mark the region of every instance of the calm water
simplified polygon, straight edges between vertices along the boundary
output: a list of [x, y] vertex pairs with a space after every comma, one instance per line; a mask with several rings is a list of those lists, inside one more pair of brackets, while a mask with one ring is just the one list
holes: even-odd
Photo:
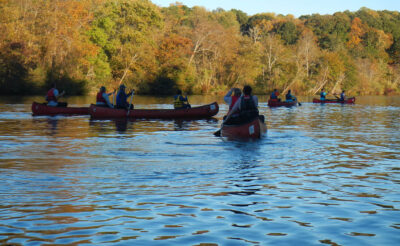
[[[359, 97], [354, 105], [323, 105], [308, 103], [311, 99], [303, 99], [302, 107], [268, 109], [265, 97], [261, 97], [260, 111], [266, 116], [268, 132], [265, 138], [254, 142], [241, 142], [229, 141], [213, 136], [228, 108], [219, 100], [221, 111], [214, 119], [191, 121], [165, 120], [138, 120], [134, 121], [90, 120], [87, 116], [65, 117], [31, 117], [30, 104], [35, 98], [15, 99], [2, 97], [0, 103], [0, 244], [15, 245], [296, 245], [400, 245], [400, 97]], [[170, 108], [170, 100], [165, 98], [135, 97], [136, 108]], [[70, 105], [89, 105], [91, 98], [68, 98]], [[211, 102], [216, 98], [190, 97], [193, 106]]]

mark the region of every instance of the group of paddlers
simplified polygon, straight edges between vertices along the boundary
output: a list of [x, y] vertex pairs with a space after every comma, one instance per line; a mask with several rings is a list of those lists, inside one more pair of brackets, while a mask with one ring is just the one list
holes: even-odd
[[[339, 98], [336, 93], [333, 93], [333, 94], [336, 98], [336, 100], [341, 101], [345, 101], [347, 99], [345, 94], [345, 90], [342, 90], [342, 91], [339, 96]], [[320, 94], [320, 101], [324, 101], [328, 99], [326, 99], [327, 93], [324, 88], [322, 88]]]
[[[101, 106], [113, 108], [129, 109], [128, 108], [132, 109], [133, 107], [132, 100], [132, 96], [130, 102], [127, 101], [128, 97], [134, 95], [134, 90], [131, 90], [128, 94], [125, 90], [126, 88], [124, 84], [120, 84], [118, 92], [116, 98], [116, 102], [110, 102], [109, 96], [115, 94], [116, 90], [110, 93], [106, 93], [106, 88], [103, 86], [100, 87], [99, 91], [96, 96], [96, 105]], [[57, 107], [66, 107], [68, 103], [64, 102], [59, 102], [58, 99], [64, 95], [65, 91], [60, 93], [57, 88], [55, 83], [53, 84], [51, 89], [47, 92], [46, 99], [48, 106]]]
[[224, 118], [224, 124], [234, 124], [239, 123], [258, 116], [261, 117], [262, 121], [264, 120], [263, 117], [259, 115], [258, 106], [258, 99], [256, 95], [252, 95], [252, 87], [248, 85], [244, 86], [242, 91], [238, 88], [233, 88], [224, 96], [224, 100], [229, 106], [228, 114]]
[[[238, 118], [250, 118], [258, 114], [258, 100], [257, 96], [253, 95], [251, 86], [245, 85], [242, 91], [238, 88], [231, 88], [224, 97], [224, 101], [229, 105], [229, 109], [228, 113], [224, 118], [225, 122], [229, 121], [242, 120]], [[127, 94], [125, 85], [121, 84], [117, 93], [115, 104], [114, 101], [114, 96], [116, 89], [108, 94], [105, 87], [101, 86], [96, 96], [96, 105], [106, 107], [122, 109], [133, 109], [132, 99], [135, 91], [132, 89]], [[58, 101], [58, 99], [66, 93], [64, 91], [60, 93], [56, 87], [56, 84], [53, 84], [51, 89], [47, 93], [46, 98], [48, 106], [59, 107], [66, 107], [67, 103]], [[180, 109], [191, 108], [187, 96], [183, 96], [181, 90], [179, 89], [174, 97], [174, 109]], [[286, 102], [298, 101], [289, 89], [285, 96]], [[270, 100], [274, 100], [281, 101], [278, 90], [274, 89], [270, 96]], [[323, 87], [320, 93], [320, 101], [326, 100], [326, 96], [327, 94]], [[346, 100], [345, 91], [343, 90], [339, 97], [334, 94], [337, 99], [342, 101]], [[110, 102], [109, 96], [113, 95], [113, 100]], [[129, 96], [130, 98], [130, 102], [128, 102]]]
[[[96, 96], [96, 105], [105, 107], [121, 109], [133, 109], [132, 99], [135, 91], [133, 88], [130, 92], [126, 92], [126, 86], [123, 84], [121, 84], [117, 93], [115, 103], [114, 100], [114, 94], [116, 93], [116, 89], [113, 92], [107, 93], [106, 88], [107, 87], [101, 86]], [[46, 97], [47, 105], [54, 107], [66, 107], [68, 103], [64, 102], [59, 102], [58, 99], [64, 95], [65, 91], [60, 93], [56, 87], [56, 84], [53, 84], [51, 89], [47, 93]], [[191, 107], [188, 101], [187, 96], [183, 96], [181, 90], [177, 90], [177, 94], [174, 97], [174, 108], [177, 109], [187, 108], [191, 108]], [[110, 101], [109, 96], [113, 95], [112, 101]], [[130, 101], [128, 102], [129, 97], [130, 97]]]

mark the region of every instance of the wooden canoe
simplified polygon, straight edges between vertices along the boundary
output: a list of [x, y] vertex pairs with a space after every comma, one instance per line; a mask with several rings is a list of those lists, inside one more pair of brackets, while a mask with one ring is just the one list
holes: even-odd
[[94, 105], [90, 105], [89, 112], [92, 118], [98, 119], [101, 118], [149, 118], [170, 119], [183, 118], [187, 119], [208, 118], [213, 116], [217, 114], [219, 110], [218, 103], [215, 102], [213, 103], [197, 107], [194, 107], [186, 109], [137, 109], [129, 110], [121, 109], [116, 109], [105, 107], [101, 107]]
[[88, 115], [89, 113], [89, 107], [53, 107], [49, 106], [48, 107], [46, 103], [41, 103], [33, 102], [31, 107], [33, 116], [46, 115]]
[[322, 100], [315, 98], [313, 99], [313, 103], [335, 103], [350, 104], [354, 104], [355, 102], [355, 97], [350, 97], [352, 98], [347, 98], [346, 100], [342, 101], [338, 99], [330, 99]]
[[258, 116], [246, 122], [246, 123], [230, 125], [227, 124], [223, 124], [221, 128], [221, 136], [226, 137], [232, 139], [256, 139], [260, 138], [266, 133], [267, 129], [265, 123], [261, 121], [259, 117]]

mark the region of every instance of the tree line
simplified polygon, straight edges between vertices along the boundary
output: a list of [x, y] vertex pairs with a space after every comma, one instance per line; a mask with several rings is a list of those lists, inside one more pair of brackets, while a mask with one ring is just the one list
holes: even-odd
[[275, 88], [283, 92], [291, 89], [297, 94], [314, 95], [323, 87], [332, 93], [344, 90], [353, 95], [377, 95], [400, 94], [400, 13], [396, 11], [376, 11], [366, 8], [353, 12], [347, 11], [326, 15], [313, 14], [297, 17], [290, 15], [279, 15], [272, 13], [263, 13], [250, 16], [242, 11], [234, 9], [228, 11], [221, 9], [209, 11], [202, 7], [188, 7], [178, 2], [167, 7], [160, 7], [147, 0], [37, 0], [33, 1], [19, 0], [0, 0], [0, 95], [44, 93], [53, 82], [70, 94], [94, 93], [102, 84], [111, 90], [122, 83], [142, 94], [152, 94], [156, 95], [171, 94], [178, 88], [190, 94], [219, 94], [233, 87], [240, 87], [246, 84], [253, 86], [255, 92], [259, 94], [269, 93]]

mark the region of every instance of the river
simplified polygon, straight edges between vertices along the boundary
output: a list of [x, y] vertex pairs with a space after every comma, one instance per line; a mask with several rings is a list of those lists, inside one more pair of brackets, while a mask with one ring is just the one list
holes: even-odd
[[[313, 104], [310, 98], [301, 98], [301, 106], [290, 108], [268, 108], [265, 97], [259, 97], [261, 113], [265, 115], [268, 131], [262, 140], [248, 142], [230, 141], [213, 135], [227, 110], [221, 99], [212, 97], [189, 96], [191, 105], [201, 105], [217, 100], [221, 110], [215, 118], [200, 120], [92, 120], [87, 116], [32, 117], [30, 107], [33, 100], [39, 101], [38, 97], [0, 98], [0, 245], [399, 245], [400, 238], [400, 97], [358, 97], [355, 105]], [[138, 96], [134, 97], [135, 108], [171, 108], [171, 99]], [[70, 105], [89, 105], [93, 98], [72, 97], [67, 99]]]

